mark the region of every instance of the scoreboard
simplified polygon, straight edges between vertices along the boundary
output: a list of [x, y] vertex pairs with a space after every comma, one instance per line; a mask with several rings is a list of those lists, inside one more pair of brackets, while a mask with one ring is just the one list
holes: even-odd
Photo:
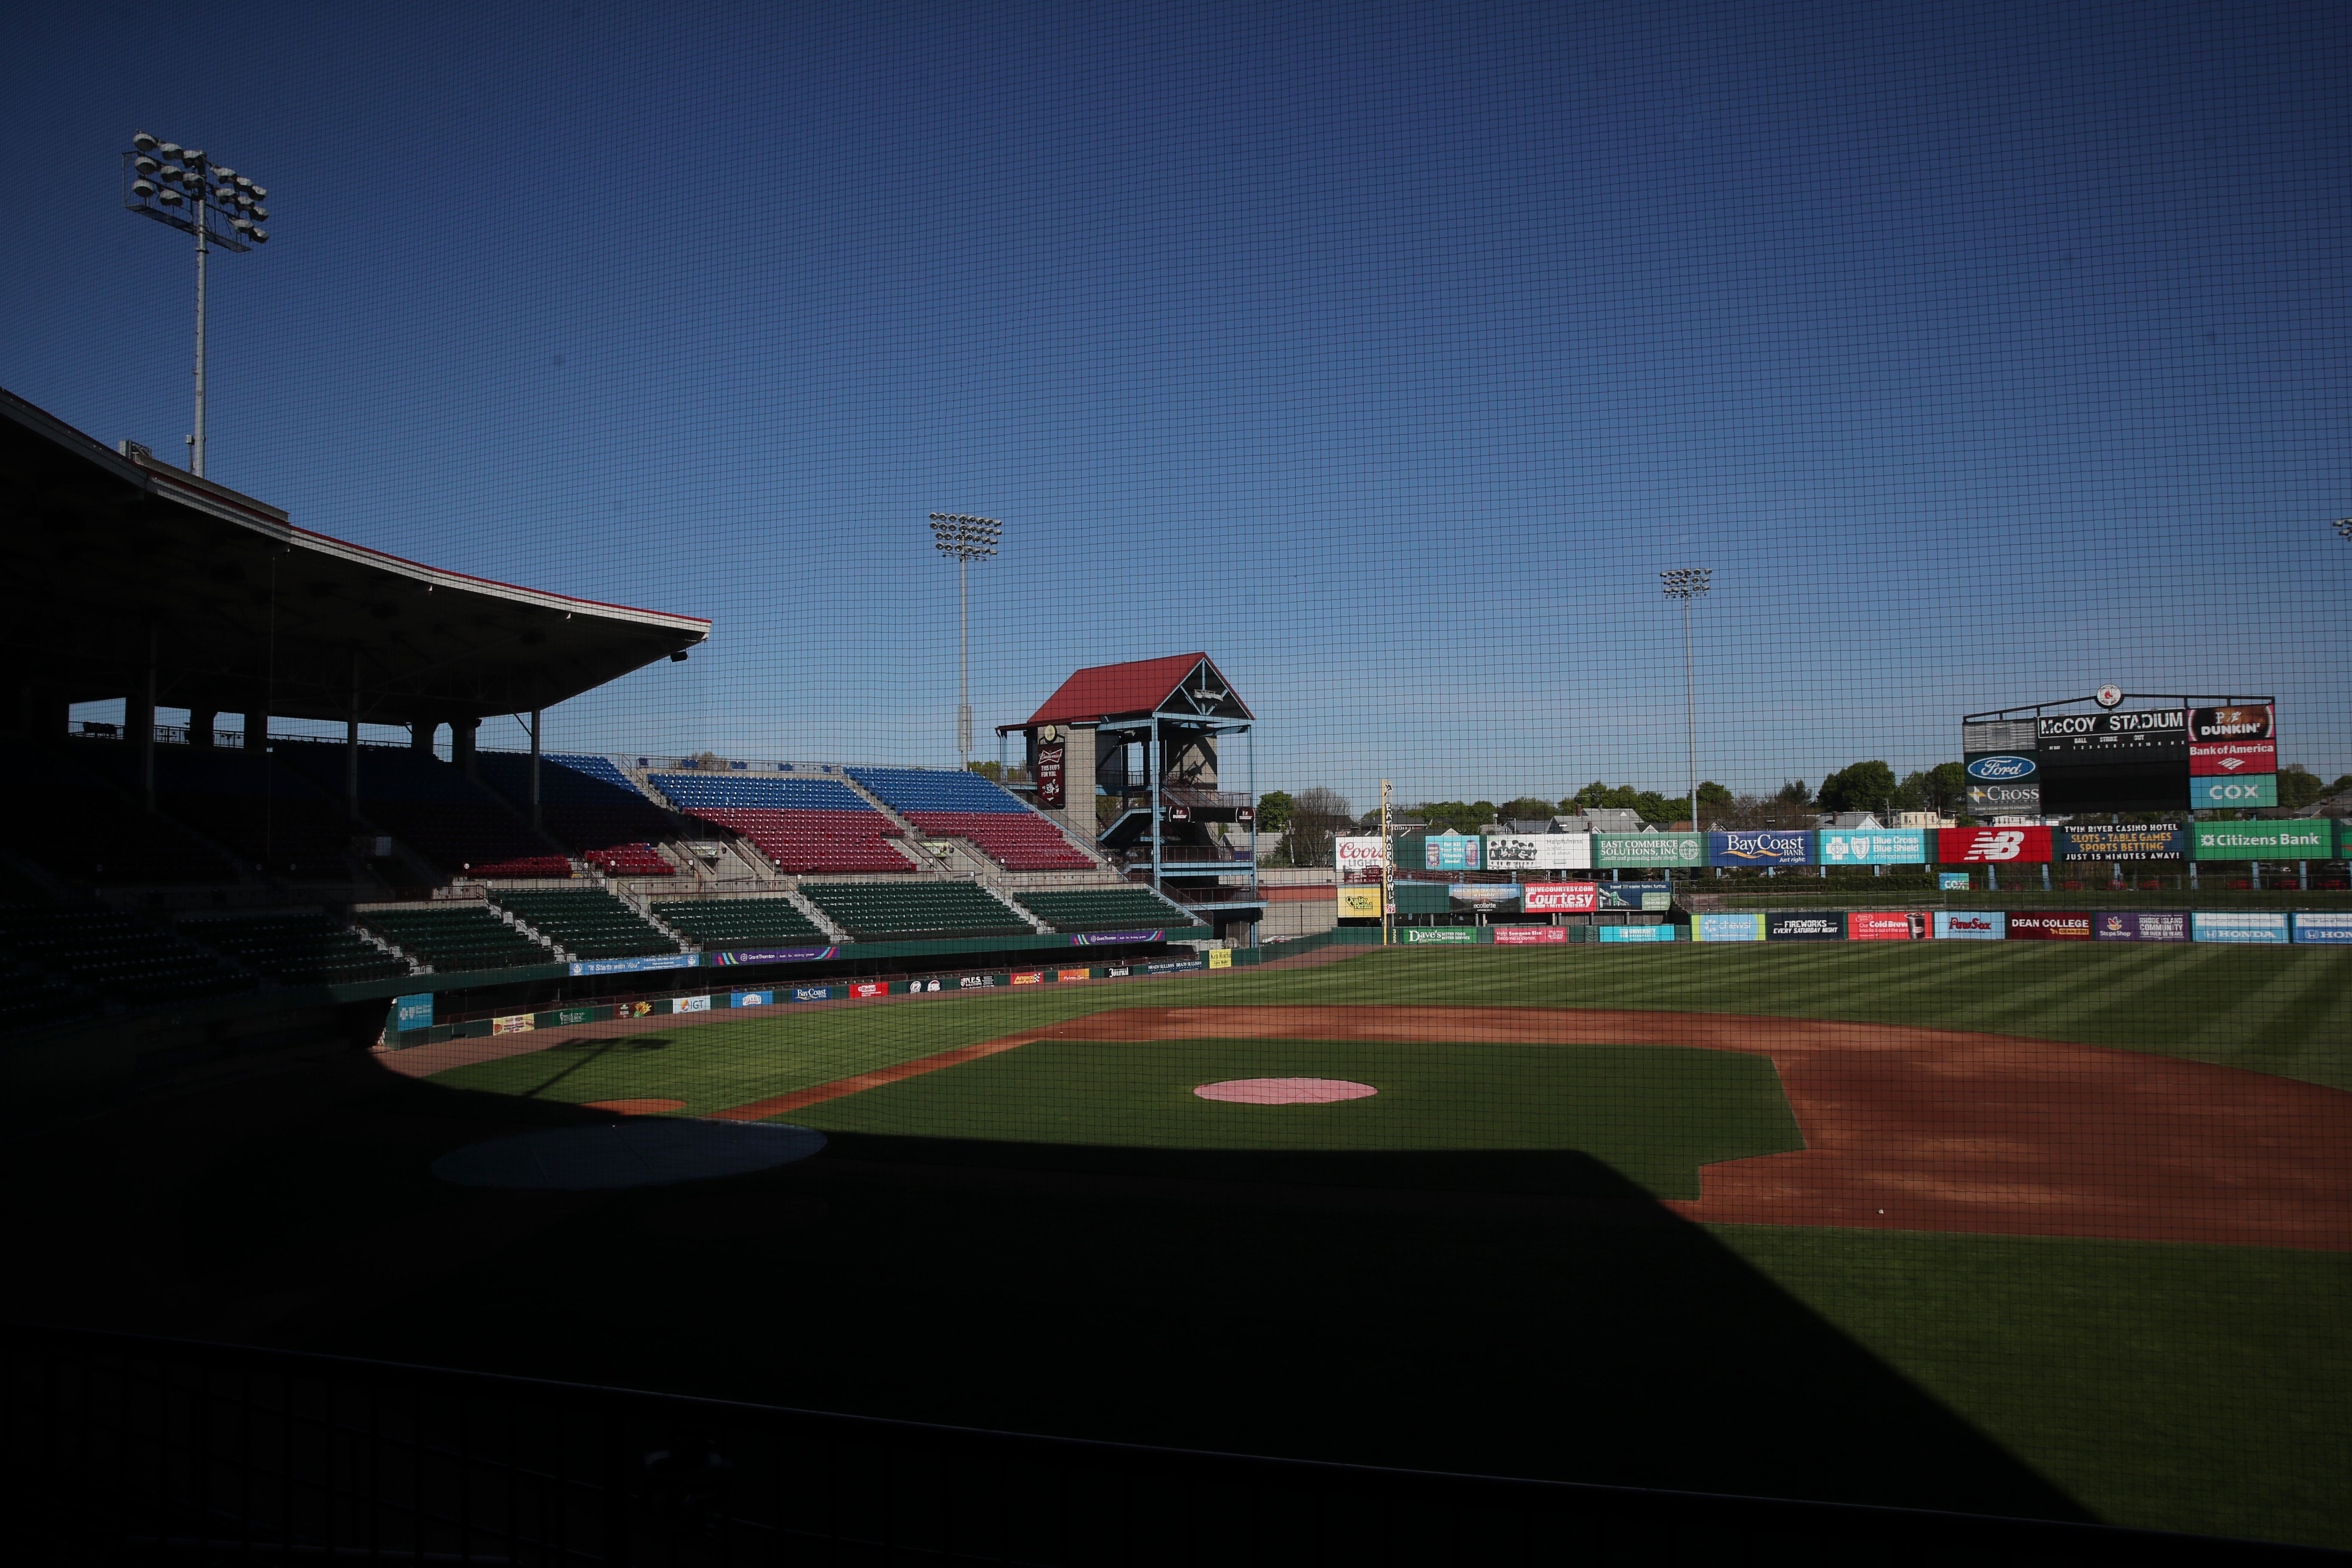
[[[2070, 815], [2098, 811], [2162, 811], [2276, 805], [2275, 704], [2270, 698], [2130, 698], [2110, 686], [2089, 700], [2072, 700], [1963, 719], [1962, 736], [1969, 814], [1980, 816]], [[2122, 706], [2133, 700], [2164, 706]]]

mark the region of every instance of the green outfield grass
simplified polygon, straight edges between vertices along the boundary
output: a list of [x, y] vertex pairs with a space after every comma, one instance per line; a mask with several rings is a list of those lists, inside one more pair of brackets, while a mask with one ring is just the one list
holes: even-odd
[[707, 1114], [904, 1060], [1111, 1008], [1168, 1005], [1435, 1004], [1699, 1011], [1907, 1024], [2072, 1040], [2231, 1065], [2352, 1090], [2352, 952], [2189, 944], [1871, 943], [1686, 945], [1615, 949], [1593, 945], [1543, 952], [1464, 947], [1389, 951], [1303, 970], [1232, 973], [965, 997], [901, 1000], [687, 1026], [654, 1035], [544, 1050], [440, 1074], [450, 1086], [573, 1102], [656, 1096], [684, 1100], [686, 1115]]
[[[1301, 1152], [1313, 1159], [1223, 1162], [1217, 1174], [1275, 1180], [1352, 1180], [1372, 1184], [1571, 1191], [1585, 1167], [1542, 1158], [1567, 1150], [1593, 1158], [1655, 1197], [1698, 1198], [1700, 1165], [1805, 1146], [1768, 1059], [1698, 1049], [1628, 1047], [1428, 1046], [1327, 1040], [1202, 1039], [1146, 1042], [1046, 1041], [792, 1112], [792, 1120], [828, 1131], [1087, 1148]], [[1336, 1104], [1276, 1106], [1223, 1103], [1196, 1097], [1195, 1086], [1234, 1078], [1339, 1078], [1375, 1086], [1377, 1096]], [[1331, 1162], [1323, 1155], [1410, 1152], [1439, 1158]], [[1508, 1151], [1500, 1160], [1462, 1161], [1470, 1151]]]

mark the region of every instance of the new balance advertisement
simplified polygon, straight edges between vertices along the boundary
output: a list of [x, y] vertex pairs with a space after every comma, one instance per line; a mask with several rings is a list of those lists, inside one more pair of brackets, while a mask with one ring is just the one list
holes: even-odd
[[1601, 906], [1601, 888], [1597, 883], [1532, 883], [1525, 885], [1520, 908], [1527, 912], [1592, 912]]
[[2243, 809], [2274, 807], [2278, 804], [2275, 775], [2231, 778], [2199, 777], [2190, 782], [2189, 804], [2192, 809], [2237, 808]]
[[1931, 930], [1935, 939], [1999, 941], [2005, 940], [2007, 915], [2002, 911], [1934, 910]]
[[2054, 857], [2060, 862], [2132, 862], [2183, 859], [2188, 853], [2188, 835], [2180, 826], [2167, 823], [2126, 825], [2070, 825], [2054, 830]]
[[1926, 911], [1852, 911], [1847, 916], [1847, 938], [1853, 941], [1924, 940], [1929, 938], [1930, 929]]
[[1823, 829], [1817, 836], [1819, 863], [1824, 866], [1853, 865], [1915, 865], [1927, 863], [1930, 856], [1930, 829], [1850, 830]]
[[2263, 822], [2201, 823], [2195, 826], [2195, 858], [2200, 860], [2304, 860], [2330, 858], [2333, 825], [2325, 818]]
[[2189, 772], [2192, 777], [2254, 777], [2273, 775], [2278, 772], [2276, 742], [2267, 741], [2192, 743], [2189, 750]]
[[2185, 911], [2150, 911], [2130, 912], [2105, 911], [2096, 914], [2093, 929], [2095, 941], [2189, 942], [2191, 937], [2189, 914]]
[[2222, 912], [2196, 911], [2192, 917], [2193, 940], [2199, 942], [2217, 942], [2244, 944], [2284, 944], [2290, 941], [2289, 916], [2284, 912], [2230, 911]]
[[1806, 831], [1764, 830], [1712, 831], [1707, 835], [1708, 864], [1717, 868], [1800, 866], [1811, 864], [1813, 833]]
[[1598, 908], [1603, 910], [1664, 911], [1672, 909], [1671, 883], [1664, 881], [1604, 881], [1597, 884]]
[[1967, 807], [1969, 815], [1979, 816], [2036, 816], [2042, 812], [2042, 791], [2039, 782], [2021, 784], [1985, 784], [1972, 781], [1967, 787]]
[[1569, 939], [1568, 929], [1563, 927], [1523, 925], [1504, 925], [1493, 928], [1493, 940], [1496, 943], [1510, 945], [1566, 943]]
[[2008, 936], [2010, 940], [2089, 941], [2094, 938], [2094, 916], [2088, 911], [2012, 911], [2008, 916]]
[[1499, 870], [1540, 869], [1587, 869], [1592, 865], [1591, 835], [1580, 834], [1495, 835], [1486, 837], [1485, 853], [1486, 868]]
[[1665, 833], [1596, 833], [1592, 835], [1592, 866], [1596, 868], [1693, 868], [1705, 864], [1706, 847], [1696, 832]]
[[1836, 912], [1767, 912], [1764, 917], [1764, 936], [1767, 941], [1841, 941], [1846, 938], [1845, 915]]
[[1764, 916], [1759, 912], [1702, 912], [1694, 917], [1692, 924], [1692, 940], [1696, 942], [1752, 942], [1764, 940]]
[[1977, 864], [2047, 863], [2052, 858], [2052, 829], [2046, 826], [2012, 826], [1937, 829], [1937, 860], [1943, 864]]
[[2189, 710], [2188, 738], [2191, 743], [2274, 742], [2275, 738], [2274, 705], [2267, 703], [2205, 706]]

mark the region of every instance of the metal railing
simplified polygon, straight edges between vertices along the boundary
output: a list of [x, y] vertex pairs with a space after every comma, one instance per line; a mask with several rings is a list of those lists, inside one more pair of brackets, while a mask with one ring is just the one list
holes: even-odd
[[1374, 1468], [961, 1429], [321, 1356], [59, 1329], [14, 1327], [0, 1355], [12, 1538], [26, 1562], [373, 1562], [530, 1564], [1632, 1564], [1882, 1562], [2006, 1564], [2346, 1562], [2340, 1552], [2046, 1521]]

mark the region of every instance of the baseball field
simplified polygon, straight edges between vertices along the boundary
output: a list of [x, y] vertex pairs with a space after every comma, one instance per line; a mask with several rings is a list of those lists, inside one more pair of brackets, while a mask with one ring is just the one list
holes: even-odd
[[[1191, 1446], [1476, 1470], [2045, 1515], [2352, 1547], [2352, 954], [2306, 950], [1868, 944], [1371, 952], [1312, 966], [807, 1007], [744, 1020], [648, 1019], [507, 1039], [491, 1060], [409, 1056], [404, 1106], [436, 1108], [425, 1142], [464, 1141], [468, 1127], [616, 1111], [793, 1121], [829, 1133], [824, 1156], [761, 1177], [543, 1205], [496, 1247], [456, 1248], [433, 1297], [467, 1303], [457, 1316], [392, 1294], [311, 1331], [338, 1348], [811, 1405]], [[262, 1190], [288, 1161], [333, 1164], [387, 1214], [459, 1215], [426, 1177], [323, 1131], [215, 1173], [207, 1203], [307, 1212]], [[1328, 1086], [1307, 1102], [1253, 1102], [1264, 1081]]]

